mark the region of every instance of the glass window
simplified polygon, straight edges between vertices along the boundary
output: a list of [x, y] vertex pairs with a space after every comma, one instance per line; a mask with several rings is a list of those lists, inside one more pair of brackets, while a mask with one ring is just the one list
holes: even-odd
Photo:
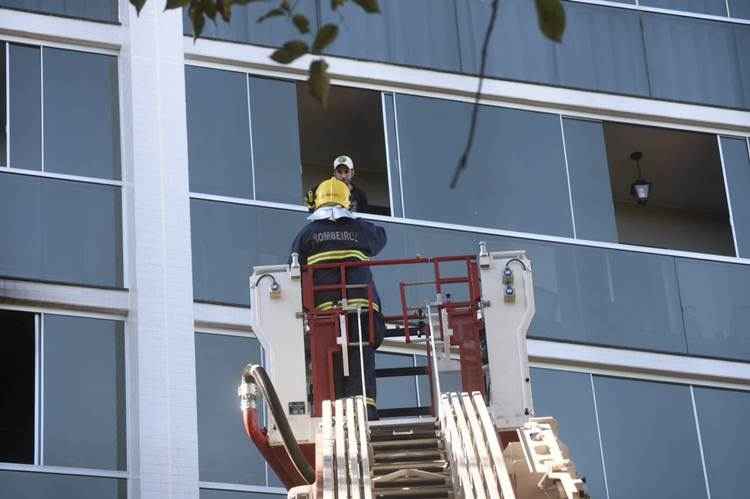
[[699, 13], [720, 16], [727, 16], [727, 11], [726, 0], [640, 0], [640, 5], [647, 7], [654, 7]]
[[750, 281], [750, 266], [685, 259], [677, 259], [677, 267], [688, 348], [689, 353], [696, 355], [746, 360], [750, 362], [750, 337], [747, 333], [747, 326], [750, 322], [750, 294], [748, 288]]
[[560, 425], [560, 438], [569, 448], [578, 473], [586, 479], [587, 492], [593, 498], [606, 498], [606, 494], [602, 467], [600, 443], [598, 435], [591, 386], [591, 378], [589, 374], [535, 368], [531, 370], [531, 375], [535, 415], [539, 417], [554, 417]]
[[[0, 310], [0, 329], [3, 335], [3, 362], [0, 362], [0, 379], [4, 380], [0, 386], [0, 462], [34, 464], [35, 435], [35, 385], [36, 381], [35, 364], [36, 351], [34, 314], [22, 312]], [[0, 475], [0, 485], [3, 479]]]
[[123, 287], [122, 262], [121, 191], [116, 187], [0, 173], [0, 212], [15, 214], [0, 218], [0, 232], [4, 237], [0, 239], [0, 275], [98, 286]]
[[[608, 122], [603, 126], [617, 229], [618, 241], [622, 243], [730, 256], [735, 253], [721, 161], [716, 135]], [[635, 195], [638, 184], [648, 191], [642, 198]]]
[[750, 445], [750, 438], [745, 430], [747, 417], [750, 412], [750, 393], [745, 392], [695, 387], [694, 392], [709, 485], [712, 499], [726, 499], [739, 498], [746, 494], [742, 479], [747, 469], [747, 450]]
[[195, 300], [242, 305], [249, 304], [248, 276], [253, 265], [285, 264], [288, 260], [291, 244], [298, 230], [304, 223], [305, 213], [205, 201], [193, 199], [191, 204], [193, 275]]
[[252, 199], [251, 157], [246, 74], [191, 66], [186, 66], [186, 88], [190, 192], [204, 193]]
[[91, 19], [101, 21], [116, 22], [118, 17], [116, 0], [67, 0], [63, 1], [55, 0], [0, 0], [0, 7], [31, 11], [85, 19]]
[[221, 490], [200, 489], [200, 499], [283, 499], [287, 494], [265, 494], [257, 492], [245, 492]]
[[125, 499], [127, 491], [127, 480], [106, 478], [42, 473], [32, 473], [20, 471], [0, 471], [0, 489], [5, 497], [16, 499], [35, 499], [44, 498], [67, 499]]
[[729, 0], [729, 11], [732, 17], [746, 19], [750, 19], [750, 2], [747, 2], [747, 0]]
[[242, 427], [236, 388], [239, 384], [242, 370], [248, 363], [261, 363], [260, 344], [253, 338], [202, 333], [196, 333], [196, 364], [200, 481], [266, 485], [265, 460], [245, 435]]
[[375, 91], [344, 87], [332, 87], [327, 110], [323, 108], [310, 94], [306, 85], [298, 84], [298, 94], [300, 113], [300, 137], [302, 157], [302, 181], [306, 190], [314, 190], [318, 184], [334, 175], [333, 163], [336, 158], [342, 155], [350, 156], [354, 167], [351, 183], [361, 194], [351, 197], [354, 211], [386, 215], [391, 214], [383, 115], [381, 94]]
[[750, 257], [750, 145], [745, 138], [721, 137], [721, 146], [728, 188], [732, 206], [732, 217], [739, 255], [746, 258]]
[[9, 66], [9, 129], [10, 151], [8, 161], [9, 166], [16, 168], [35, 170], [42, 170], [42, 125], [41, 52], [39, 47], [14, 44], [8, 44]]
[[389, 144], [388, 151], [389, 174], [391, 179], [391, 210], [394, 217], [403, 217], [403, 208], [401, 202], [401, 171], [399, 153], [397, 146], [397, 136], [395, 110], [395, 95], [392, 93], [386, 93], [383, 98], [385, 121], [384, 125], [387, 132], [386, 143]]
[[398, 95], [399, 134], [406, 216], [411, 218], [572, 237], [572, 224], [559, 117], [549, 114], [486, 106], [481, 108], [475, 141], [469, 162], [455, 189], [449, 187], [454, 170], [462, 153], [469, 127], [471, 104], [437, 99]]
[[609, 499], [623, 499], [637, 497], [645, 491], [655, 497], [677, 497], [687, 499], [706, 499], [706, 492], [699, 450], [699, 446], [689, 387], [677, 385], [595, 376], [594, 381], [609, 494]]
[[740, 62], [733, 24], [670, 15], [643, 13], [642, 18], [652, 97], [663, 99], [703, 103], [738, 108], [750, 105], [745, 99], [739, 70]]
[[[218, 15], [215, 23], [206, 21], [201, 37], [271, 46], [279, 46], [290, 40], [300, 38], [300, 34], [288, 19], [284, 17], [277, 17], [271, 18], [261, 23], [256, 22], [258, 18], [277, 6], [270, 2], [263, 2], [251, 1], [247, 5], [233, 4], [231, 22], [227, 24]], [[314, 35], [318, 26], [314, 0], [297, 0], [295, 11], [304, 15], [310, 20], [310, 32]], [[192, 26], [186, 9], [183, 9], [183, 18], [184, 34], [192, 36]]]
[[8, 48], [6, 43], [0, 43], [0, 166], [7, 166], [7, 130], [8, 126], [7, 119], [7, 76], [6, 72], [7, 56], [7, 52]]
[[412, 0], [405, 2], [398, 0], [380, 0], [381, 14], [377, 15], [368, 14], [354, 4], [346, 5], [335, 12], [331, 11], [330, 2], [322, 2], [321, 22], [340, 22], [340, 33], [328, 52], [334, 55], [440, 69], [450, 71], [460, 71], [459, 48], [455, 4], [447, 0]]
[[617, 242], [617, 231], [612, 194], [610, 187], [610, 177], [602, 122], [589, 121], [565, 118], [564, 123], [564, 136], [572, 194], [577, 238], [613, 242]]
[[[417, 407], [417, 386], [415, 382], [414, 376], [404, 376], [402, 377], [382, 377], [377, 379], [377, 409], [406, 408]], [[410, 355], [403, 355], [379, 352], [376, 352], [376, 369], [383, 369], [405, 367], [414, 367], [414, 357]]]
[[[273, 79], [250, 77], [250, 90], [253, 145], [253, 165], [257, 199], [288, 203], [298, 205], [302, 203], [302, 174], [300, 164], [300, 134], [299, 125], [301, 121], [298, 115], [298, 86], [295, 82]], [[325, 148], [321, 142], [318, 147]], [[307, 93], [305, 85], [302, 90]], [[335, 96], [330, 99], [335, 102]], [[328, 105], [335, 106], [334, 102]]]
[[117, 59], [112, 56], [48, 48], [43, 48], [44, 128], [44, 170], [84, 176], [120, 179], [120, 169], [120, 143], [118, 118]]
[[126, 466], [124, 334], [122, 322], [96, 319], [44, 314], [43, 319], [43, 347], [44, 377], [43, 383], [44, 439], [44, 465], [124, 470]]

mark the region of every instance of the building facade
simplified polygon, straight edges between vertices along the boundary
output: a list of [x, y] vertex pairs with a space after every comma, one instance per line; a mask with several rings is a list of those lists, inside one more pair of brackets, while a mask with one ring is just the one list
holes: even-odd
[[[448, 185], [466, 138], [490, 2], [481, 0], [381, 0], [382, 15], [367, 15], [351, 4], [334, 14], [325, 0], [299, 0], [313, 28], [334, 19], [342, 28], [328, 55], [333, 86], [330, 108], [322, 110], [303, 86], [308, 59], [283, 67], [268, 59], [273, 47], [298, 35], [281, 19], [255, 23], [268, 4], [235, 8], [231, 26], [207, 24], [205, 38], [194, 42], [184, 16], [151, 0], [139, 17], [126, 0], [88, 1], [0, 0], [0, 120], [0, 324], [4, 346], [0, 408], [0, 498], [273, 499], [286, 492], [242, 433], [235, 390], [244, 364], [263, 361], [260, 347], [249, 328], [248, 271], [252, 265], [284, 262], [293, 236], [304, 223], [303, 192], [330, 173], [330, 160], [342, 153], [354, 157], [357, 182], [370, 196], [369, 218], [385, 226], [390, 239], [382, 257], [475, 253], [481, 240], [492, 250], [525, 249], [533, 261], [537, 309], [529, 340], [536, 414], [554, 415], [594, 498], [656, 497], [730, 499], [746, 496], [742, 479], [750, 441], [743, 424], [750, 409], [750, 0], [566, 0], [567, 28], [562, 44], [551, 43], [540, 34], [531, 0], [503, 0], [490, 51], [474, 150], [456, 189]], [[392, 378], [379, 381], [379, 406], [426, 405], [430, 396], [423, 379]], [[425, 359], [394, 348], [377, 354], [380, 367], [420, 366]], [[383, 271], [376, 276], [386, 310], [398, 307], [385, 290], [400, 276]], [[649, 202], [639, 205], [631, 194], [632, 183], [650, 182]]]

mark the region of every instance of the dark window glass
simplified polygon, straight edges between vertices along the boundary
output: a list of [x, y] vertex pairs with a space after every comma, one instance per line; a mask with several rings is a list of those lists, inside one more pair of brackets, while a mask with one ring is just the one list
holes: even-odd
[[395, 96], [392, 92], [384, 95], [385, 128], [387, 135], [386, 139], [388, 146], [388, 159], [391, 182], [390, 186], [391, 190], [390, 198], [394, 201], [391, 207], [393, 217], [403, 217], [403, 210], [401, 202], [401, 192], [400, 188], [401, 182], [401, 173], [397, 143], [397, 135], [395, 113]]
[[747, 472], [747, 449], [750, 444], [750, 437], [745, 430], [747, 417], [750, 412], [750, 393], [744, 392], [695, 387], [694, 392], [706, 466], [712, 499], [728, 499], [739, 498], [746, 494], [741, 477]]
[[44, 70], [44, 162], [45, 170], [84, 176], [120, 179], [120, 162], [117, 75], [117, 59], [111, 56], [48, 48], [43, 48]]
[[286, 494], [281, 495], [277, 494], [266, 494], [255, 492], [244, 492], [221, 490], [200, 489], [200, 499], [278, 499], [283, 498]]
[[738, 256], [746, 258], [750, 257], [750, 147], [747, 140], [743, 138], [721, 137], [721, 145], [727, 182], [732, 209], [732, 216], [735, 235], [737, 239]]
[[[413, 376], [398, 377], [377, 378], [377, 405], [378, 409], [413, 407], [417, 406], [417, 387]], [[376, 368], [380, 369], [406, 367], [414, 367], [414, 358], [410, 355], [402, 355], [377, 352], [376, 355]]]
[[126, 480], [108, 478], [39, 473], [33, 473], [18, 471], [0, 471], [0, 489], [5, 497], [16, 499], [35, 499], [44, 498], [67, 499], [126, 499], [127, 485]]
[[577, 238], [613, 242], [617, 242], [617, 227], [615, 221], [614, 208], [610, 184], [610, 177], [602, 123], [566, 118], [564, 122], [564, 135], [572, 194]]
[[8, 45], [5, 43], [0, 43], [0, 166], [7, 166], [7, 129], [8, 125], [7, 120], [7, 77], [6, 70]]
[[297, 84], [289, 81], [251, 77], [250, 82], [251, 113], [253, 141], [253, 161], [257, 199], [289, 203], [299, 205], [302, 199], [299, 120], [297, 107]]
[[71, 283], [117, 287], [122, 287], [122, 259], [121, 192], [119, 187], [88, 184], [4, 173], [0, 175], [0, 212], [14, 214], [0, 218], [0, 275]]
[[200, 480], [206, 481], [260, 485], [266, 485], [265, 460], [252, 443], [248, 441], [242, 430], [241, 419], [235, 387], [239, 384], [241, 371], [249, 363], [259, 363], [261, 359], [260, 346], [255, 338], [196, 333], [196, 362]]
[[[300, 34], [291, 22], [285, 17], [278, 17], [270, 18], [261, 23], [256, 22], [258, 18], [277, 6], [269, 2], [251, 2], [246, 5], [232, 4], [232, 14], [230, 23], [225, 23], [218, 15], [215, 23], [207, 21], [200, 37], [273, 46], [280, 46], [287, 41], [300, 38]], [[318, 27], [315, 0], [299, 0], [296, 4], [295, 12], [305, 15], [310, 23], [310, 32], [314, 35]], [[192, 26], [186, 8], [183, 12], [184, 34], [189, 35], [193, 34]]]
[[676, 385], [595, 376], [594, 381], [609, 494], [609, 499], [623, 499], [636, 497], [646, 490], [655, 497], [669, 497], [689, 499], [706, 499], [706, 491], [699, 451], [699, 446], [689, 387]]
[[9, 93], [11, 97], [9, 105], [9, 126], [10, 156], [8, 160], [9, 166], [16, 168], [35, 170], [42, 170], [42, 108], [41, 85], [41, 63], [40, 48], [14, 44], [9, 44]]
[[531, 369], [534, 408], [537, 417], [554, 417], [560, 425], [560, 438], [569, 448], [578, 473], [586, 479], [587, 493], [594, 498], [605, 498], [606, 494], [602, 467], [600, 443], [597, 430], [591, 386], [591, 378], [589, 374], [543, 369]]
[[247, 95], [247, 75], [241, 73], [186, 66], [187, 117], [190, 190], [196, 192], [246, 198], [252, 198], [252, 182], [250, 136]]
[[697, 260], [677, 259], [677, 267], [688, 348], [688, 352], [696, 355], [738, 359], [750, 361], [750, 336], [746, 333], [750, 319], [750, 267], [745, 265], [730, 264]]
[[248, 273], [252, 265], [284, 264], [288, 261], [291, 244], [298, 230], [304, 223], [305, 213], [205, 201], [193, 199], [191, 203], [193, 274], [195, 299], [200, 300], [245, 305], [249, 304]]
[[654, 7], [699, 13], [720, 16], [727, 16], [726, 0], [640, 0], [640, 5], [647, 7]]
[[339, 23], [343, 14], [345, 21], [340, 23], [341, 31], [329, 51], [331, 54], [364, 59], [384, 61], [401, 64], [434, 68], [451, 71], [460, 71], [460, 61], [456, 13], [454, 2], [447, 0], [412, 0], [405, 2], [398, 0], [380, 0], [381, 14], [377, 15], [368, 14], [355, 4], [346, 5], [337, 12], [331, 12], [330, 2], [322, 2], [322, 21]]
[[[0, 462], [34, 464], [35, 382], [35, 325], [34, 314], [0, 310], [0, 332], [3, 336], [3, 360], [0, 364], [0, 403]], [[2, 475], [0, 475], [0, 486], [2, 483]]]
[[664, 99], [704, 103], [738, 108], [749, 105], [744, 95], [739, 71], [740, 57], [735, 39], [735, 29], [733, 24], [668, 15], [643, 13], [642, 17], [652, 97]]
[[45, 315], [43, 324], [44, 372], [44, 465], [124, 470], [126, 466], [124, 339], [123, 323], [116, 321], [64, 316]]
[[464, 147], [469, 126], [471, 107], [468, 103], [398, 95], [399, 137], [403, 178], [405, 214], [410, 218], [565, 236], [572, 236], [572, 224], [559, 117], [555, 115], [487, 106], [481, 108], [474, 146], [468, 165], [455, 190], [449, 187], [453, 172]]
[[747, 2], [747, 0], [729, 0], [729, 11], [732, 17], [740, 18], [745, 19], [750, 19], [750, 2]]
[[117, 5], [117, 0], [67, 0], [63, 1], [57, 0], [0, 0], [0, 7], [4, 7], [65, 16], [102, 21], [116, 22], [118, 18]]

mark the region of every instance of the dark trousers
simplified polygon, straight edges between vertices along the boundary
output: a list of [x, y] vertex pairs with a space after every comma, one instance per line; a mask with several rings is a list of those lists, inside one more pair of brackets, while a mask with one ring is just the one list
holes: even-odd
[[[335, 364], [335, 374], [336, 398], [349, 397], [363, 395], [365, 399], [369, 420], [377, 419], [376, 401], [377, 397], [377, 386], [375, 372], [375, 349], [367, 343], [368, 339], [368, 316], [366, 312], [361, 314], [363, 343], [362, 350], [363, 365], [360, 361], [359, 332], [356, 314], [349, 314], [347, 319], [349, 343], [348, 350], [348, 358], [349, 376], [344, 376], [343, 367], [340, 353], [336, 355]], [[385, 333], [385, 324], [381, 313], [375, 313], [374, 319], [375, 325], [376, 348], [381, 344]], [[363, 394], [362, 371], [361, 364], [364, 368], [364, 392]]]

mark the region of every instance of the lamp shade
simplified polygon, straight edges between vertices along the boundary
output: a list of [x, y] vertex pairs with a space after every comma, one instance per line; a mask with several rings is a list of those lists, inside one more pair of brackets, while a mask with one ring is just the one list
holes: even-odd
[[634, 197], [638, 204], [642, 205], [646, 204], [648, 200], [652, 190], [652, 183], [640, 178], [631, 184], [630, 194]]

